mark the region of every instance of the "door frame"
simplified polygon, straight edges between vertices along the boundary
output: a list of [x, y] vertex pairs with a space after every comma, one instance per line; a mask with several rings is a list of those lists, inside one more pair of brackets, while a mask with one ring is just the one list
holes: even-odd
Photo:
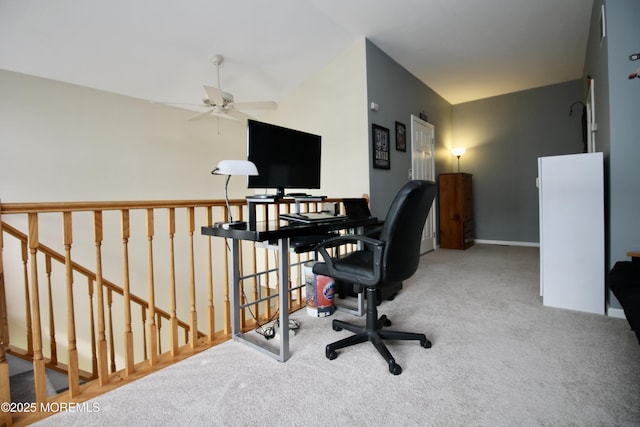
[[[411, 125], [411, 168], [409, 171], [409, 179], [425, 179], [435, 182], [435, 126], [423, 120], [416, 116], [411, 115], [410, 119]], [[427, 217], [423, 231], [420, 250], [421, 254], [434, 250], [436, 247], [436, 234], [437, 236], [436, 221], [437, 202], [435, 198], [433, 204]], [[425, 158], [424, 153], [416, 148], [415, 134], [417, 126], [427, 128], [430, 135], [430, 155], [426, 158], [430, 159], [429, 164], [417, 173], [422, 176], [416, 176], [416, 162], [421, 161]], [[428, 233], [429, 225], [432, 231], [429, 238]], [[425, 174], [422, 173], [423, 169], [427, 171]]]

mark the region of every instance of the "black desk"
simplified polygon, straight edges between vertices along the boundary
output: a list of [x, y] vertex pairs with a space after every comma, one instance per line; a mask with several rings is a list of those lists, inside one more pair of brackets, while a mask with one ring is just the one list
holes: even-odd
[[[232, 324], [232, 338], [236, 341], [245, 343], [282, 362], [286, 361], [289, 357], [289, 336], [287, 328], [289, 323], [288, 302], [288, 296], [289, 288], [284, 292], [283, 286], [288, 286], [289, 280], [289, 242], [291, 238], [325, 234], [334, 231], [348, 229], [359, 229], [377, 222], [377, 218], [355, 219], [346, 219], [304, 224], [289, 224], [285, 221], [275, 221], [248, 223], [246, 229], [227, 229], [220, 225], [216, 225], [212, 227], [201, 227], [201, 234], [232, 239], [229, 271], [231, 280]], [[242, 240], [258, 242], [269, 241], [277, 242], [277, 250], [280, 252], [278, 270], [281, 290], [278, 295], [279, 305], [279, 323], [286, 333], [281, 333], [279, 351], [274, 351], [267, 345], [266, 340], [262, 346], [260, 341], [251, 341], [246, 338], [240, 328], [241, 299], [240, 294], [240, 270], [239, 247]]]

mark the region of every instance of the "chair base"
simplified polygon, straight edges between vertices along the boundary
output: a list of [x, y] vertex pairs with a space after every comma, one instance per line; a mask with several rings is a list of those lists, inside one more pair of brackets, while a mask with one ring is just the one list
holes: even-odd
[[367, 307], [366, 326], [355, 325], [341, 320], [333, 320], [332, 324], [335, 331], [339, 331], [345, 328], [355, 334], [343, 339], [327, 345], [325, 350], [325, 354], [328, 359], [332, 360], [336, 358], [338, 354], [336, 350], [368, 341], [370, 341], [385, 360], [388, 365], [390, 373], [398, 376], [403, 370], [397, 363], [385, 345], [383, 340], [418, 340], [423, 348], [429, 348], [433, 345], [424, 334], [398, 331], [385, 329], [382, 328], [391, 326], [391, 322], [385, 314], [378, 318], [377, 308], [377, 304], [368, 302], [375, 301], [376, 288], [369, 288], [365, 291], [372, 297], [368, 299]]

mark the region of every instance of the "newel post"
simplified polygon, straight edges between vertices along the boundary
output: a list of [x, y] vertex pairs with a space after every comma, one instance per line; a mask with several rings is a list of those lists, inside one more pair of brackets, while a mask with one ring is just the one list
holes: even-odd
[[[9, 340], [7, 318], [6, 294], [5, 291], [3, 263], [3, 240], [2, 217], [2, 205], [0, 200], [0, 404], [11, 403], [10, 390], [10, 383], [8, 362], [5, 355], [5, 347], [8, 347]], [[0, 411], [0, 425], [11, 425], [11, 412], [7, 411]]]

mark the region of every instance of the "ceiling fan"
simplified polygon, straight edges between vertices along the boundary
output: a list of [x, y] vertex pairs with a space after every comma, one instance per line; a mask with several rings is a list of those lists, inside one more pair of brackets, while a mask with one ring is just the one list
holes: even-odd
[[189, 119], [190, 121], [197, 120], [210, 115], [227, 119], [247, 121], [246, 120], [252, 117], [241, 111], [250, 109], [259, 110], [272, 110], [277, 108], [277, 104], [272, 101], [235, 102], [233, 95], [220, 89], [220, 74], [219, 69], [224, 60], [223, 56], [218, 54], [210, 58], [210, 62], [216, 67], [217, 75], [217, 87], [207, 85], [203, 85], [204, 90], [203, 105], [209, 109]]

